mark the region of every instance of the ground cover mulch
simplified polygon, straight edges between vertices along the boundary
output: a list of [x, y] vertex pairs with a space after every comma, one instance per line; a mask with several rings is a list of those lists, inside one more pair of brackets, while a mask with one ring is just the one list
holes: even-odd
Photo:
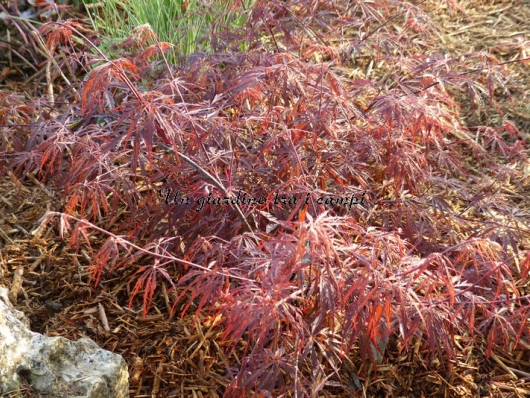
[[[122, 355], [129, 365], [131, 397], [221, 397], [228, 382], [227, 369], [238, 366], [238, 354], [228, 358], [220, 337], [223, 331], [212, 325], [212, 320], [204, 318], [195, 323], [192, 315], [168, 317], [172, 301], [167, 286], [163, 286], [148, 315], [143, 317], [139, 305], [131, 309], [128, 304], [130, 293], [122, 290], [136, 269], [131, 267], [128, 275], [103, 281], [94, 289], [87, 269], [90, 259], [82, 247], [77, 257], [67, 240], [59, 238], [56, 228], [41, 226], [42, 216], [49, 210], [60, 210], [57, 194], [30, 176], [23, 181], [10, 173], [0, 184], [0, 283], [10, 289], [15, 306], [30, 318], [32, 330], [51, 336], [62, 336], [75, 340], [85, 336], [93, 339], [103, 348]], [[345, 361], [342, 370], [351, 380], [350, 390], [330, 385], [326, 396], [410, 397], [530, 397], [530, 345], [522, 340], [509, 356], [485, 356], [486, 341], [475, 342], [468, 336], [457, 336], [456, 341], [460, 349], [456, 359], [450, 365], [427, 359], [419, 345], [407, 353], [399, 353], [397, 346], [389, 346], [389, 356], [394, 360], [377, 366], [377, 380], [365, 369], [359, 369], [355, 351]], [[468, 13], [451, 14], [439, 1], [430, 0], [422, 7], [439, 29], [439, 41], [433, 44], [438, 50], [453, 54], [479, 50], [490, 51], [504, 61], [530, 56], [530, 3], [526, 1], [460, 1]], [[499, 99], [500, 110], [486, 103], [476, 109], [463, 102], [464, 116], [468, 125], [482, 124], [497, 125], [507, 117], [530, 139], [530, 105], [527, 97], [530, 86], [530, 69], [528, 63], [513, 63], [505, 65], [522, 90], [514, 92], [513, 106], [507, 97]], [[1, 90], [34, 93], [27, 83], [16, 81], [16, 74], [25, 66], [11, 67], [2, 74]], [[530, 183], [515, 189], [527, 199], [523, 207], [530, 213]], [[504, 45], [514, 36], [521, 37], [521, 46], [517, 48]], [[530, 294], [530, 285], [521, 294]], [[31, 396], [29, 387], [23, 394]]]

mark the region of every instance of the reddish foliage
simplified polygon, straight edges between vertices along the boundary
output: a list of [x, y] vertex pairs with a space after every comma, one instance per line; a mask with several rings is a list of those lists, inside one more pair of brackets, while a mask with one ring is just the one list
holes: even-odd
[[84, 29], [82, 23], [71, 20], [69, 20], [59, 24], [58, 23], [50, 22], [43, 24], [39, 30], [40, 34], [47, 37], [46, 46], [51, 55], [53, 55], [58, 45], [62, 44], [62, 45], [66, 44], [73, 45], [72, 37], [75, 31], [83, 31]]
[[[461, 333], [488, 338], [487, 352], [507, 348], [511, 339], [528, 341], [530, 307], [520, 288], [528, 279], [529, 254], [518, 245], [528, 231], [514, 197], [502, 187], [501, 181], [521, 178], [516, 168], [502, 165], [502, 160], [520, 161], [529, 155], [518, 129], [507, 120], [501, 127], [463, 126], [453, 93], [466, 90], [473, 101], [493, 100], [496, 86], [508, 91], [511, 83], [492, 54], [466, 54], [463, 59], [417, 53], [421, 45], [408, 38], [406, 30], [428, 32], [429, 26], [417, 5], [387, 10], [385, 2], [358, 1], [346, 7], [339, 1], [311, 1], [295, 6], [291, 2], [259, 1], [253, 9], [246, 33], [238, 40], [217, 38], [218, 53], [192, 55], [173, 68], [150, 57], [169, 49], [158, 42], [135, 54], [98, 64], [84, 83], [79, 105], [65, 106], [63, 116], [34, 125], [12, 124], [1, 147], [16, 172], [36, 172], [65, 194], [65, 213], [82, 216], [106, 231], [109, 240], [93, 253], [92, 274], [96, 284], [125, 266], [138, 266], [129, 304], [143, 291], [144, 316], [155, 299], [160, 283], [169, 283], [177, 297], [172, 310], [212, 315], [224, 328], [224, 338], [232, 349], [241, 348], [245, 354], [225, 394], [242, 397], [251, 392], [277, 395], [293, 389], [316, 397], [328, 382], [347, 384], [338, 373], [346, 354], [355, 348], [366, 362], [383, 361], [389, 340], [399, 341], [400, 350], [407, 350], [412, 341], [420, 341], [434, 355], [454, 357], [454, 334]], [[383, 79], [351, 79], [340, 65], [353, 55], [372, 57], [392, 67]], [[94, 226], [82, 222], [72, 228], [66, 216], [61, 219], [61, 233], [71, 232], [71, 246], [78, 247]], [[359, 39], [339, 52], [326, 41], [342, 27], [358, 33]], [[28, 110], [15, 101], [8, 112], [0, 108], [0, 117], [28, 119]], [[49, 49], [70, 37], [63, 23], [60, 30], [50, 30]], [[263, 202], [223, 202], [224, 196], [267, 199]], [[404, 24], [400, 36], [391, 33], [385, 20]], [[219, 205], [199, 203], [200, 198], [222, 198]], [[131, 40], [139, 46], [147, 43], [137, 31]], [[345, 199], [338, 204], [320, 199], [326, 195]], [[244, 39], [250, 50], [233, 52]], [[477, 140], [465, 138], [476, 132]]]

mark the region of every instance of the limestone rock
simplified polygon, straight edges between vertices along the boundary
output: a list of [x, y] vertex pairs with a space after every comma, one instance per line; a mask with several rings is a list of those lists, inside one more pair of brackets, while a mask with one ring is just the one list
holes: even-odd
[[33, 387], [33, 391], [55, 398], [128, 398], [128, 376], [127, 365], [121, 356], [99, 348], [92, 340], [84, 338], [74, 342], [62, 337], [48, 337], [32, 332], [28, 328], [29, 322], [23, 313], [14, 309], [8, 298], [8, 290], [0, 286], [0, 396], [5, 393], [18, 390], [25, 379]]

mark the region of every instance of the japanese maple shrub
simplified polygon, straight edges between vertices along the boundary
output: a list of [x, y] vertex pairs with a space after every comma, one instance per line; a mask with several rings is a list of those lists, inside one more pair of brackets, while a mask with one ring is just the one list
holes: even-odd
[[[512, 84], [501, 61], [489, 54], [475, 53], [454, 57], [433, 53], [414, 32], [428, 36], [434, 30], [418, 5], [402, 2], [295, 1], [258, 1], [249, 14], [246, 31], [215, 38], [218, 51], [209, 55], [195, 53], [170, 66], [163, 54], [171, 47], [162, 41], [142, 48], [144, 37], [156, 38], [147, 27], [135, 31], [121, 57], [110, 60], [102, 52], [94, 57], [86, 81], [76, 83], [80, 92], [65, 90], [59, 115], [36, 124], [8, 123], [3, 136], [3, 152], [13, 171], [36, 174], [64, 194], [64, 211], [58, 216], [60, 231], [75, 249], [90, 244], [90, 230], [107, 235], [106, 243], [92, 251], [90, 271], [96, 284], [128, 267], [136, 267], [129, 305], [134, 306], [141, 295], [145, 315], [165, 283], [173, 289], [173, 312], [195, 311], [197, 323], [209, 316], [222, 329], [228, 352], [239, 352], [240, 363], [226, 371], [230, 381], [225, 396], [245, 396], [249, 394], [316, 396], [326, 389], [352, 390], [344, 367], [378, 364], [391, 359], [390, 344], [400, 353], [413, 345], [444, 361], [455, 356], [455, 334], [468, 336], [469, 344], [480, 344], [485, 337], [487, 354], [529, 340], [529, 302], [522, 289], [530, 264], [528, 249], [520, 244], [528, 235], [528, 216], [522, 215], [521, 197], [506, 188], [510, 181], [529, 186], [522, 169], [529, 156], [520, 131], [508, 120], [498, 127], [483, 127], [474, 138], [462, 120], [456, 100], [464, 94], [494, 102], [496, 88], [509, 90]], [[92, 43], [69, 21], [46, 25], [49, 46], [68, 48], [63, 39], [74, 35]], [[3, 118], [28, 117], [28, 110], [13, 103]], [[342, 28], [352, 36], [342, 47], [331, 45]], [[378, 69], [368, 78], [362, 69], [374, 59]], [[393, 29], [396, 24], [403, 27], [399, 35]], [[243, 41], [249, 50], [239, 53]], [[232, 200], [244, 197], [264, 200]]]

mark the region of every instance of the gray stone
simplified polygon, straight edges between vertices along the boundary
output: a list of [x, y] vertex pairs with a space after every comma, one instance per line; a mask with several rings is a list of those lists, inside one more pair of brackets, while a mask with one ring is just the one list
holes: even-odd
[[62, 337], [47, 337], [29, 330], [29, 322], [23, 313], [14, 309], [8, 298], [8, 290], [0, 286], [0, 395], [20, 389], [24, 381], [31, 385], [34, 392], [56, 398], [124, 398], [129, 396], [127, 364], [120, 355], [101, 349], [91, 339], [83, 338], [75, 342]]

